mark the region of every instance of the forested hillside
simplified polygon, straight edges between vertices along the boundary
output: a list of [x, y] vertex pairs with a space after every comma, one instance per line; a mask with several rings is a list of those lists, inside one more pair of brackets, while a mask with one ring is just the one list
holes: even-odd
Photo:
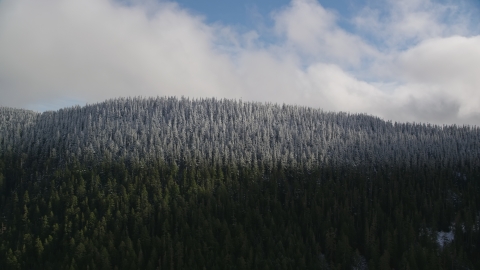
[[210, 99], [192, 100], [185, 98], [130, 98], [110, 100], [102, 103], [41, 113], [9, 108], [0, 108], [0, 268], [7, 269], [376, 269], [480, 269], [480, 131], [478, 127], [437, 126], [411, 123], [391, 123], [369, 115], [325, 112], [306, 107]]
[[10, 150], [14, 153], [19, 153], [34, 156], [38, 162], [51, 158], [58, 159], [62, 163], [76, 159], [80, 161], [117, 160], [140, 161], [159, 160], [214, 165], [236, 164], [242, 166], [263, 165], [271, 169], [279, 164], [296, 166], [297, 163], [310, 167], [321, 166], [357, 166], [364, 164], [371, 166], [383, 164], [417, 166], [428, 164], [439, 166], [447, 166], [454, 163], [465, 163], [480, 164], [480, 127], [441, 127], [422, 124], [391, 123], [371, 116], [341, 113], [329, 113], [306, 107], [266, 104], [216, 99], [196, 100], [169, 98], [129, 99], [117, 99], [83, 107], [75, 107], [39, 114], [22, 110], [1, 108], [0, 151]]

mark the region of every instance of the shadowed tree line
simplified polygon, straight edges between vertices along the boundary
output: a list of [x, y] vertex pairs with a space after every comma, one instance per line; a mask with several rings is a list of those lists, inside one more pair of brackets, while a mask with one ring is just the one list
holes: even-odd
[[[391, 166], [354, 168], [350, 167], [310, 168], [277, 166], [269, 169], [259, 167], [176, 165], [161, 162], [125, 165], [125, 162], [105, 162], [96, 166], [89, 166], [75, 161], [63, 168], [52, 169], [47, 166], [25, 167], [25, 161], [12, 155], [4, 155], [0, 163], [1, 223], [0, 265], [2, 269], [393, 269], [476, 269], [480, 267], [479, 201], [478, 197], [480, 170], [470, 166], [438, 168], [425, 166], [414, 168]], [[440, 247], [437, 241], [437, 231], [453, 232], [454, 240]]]

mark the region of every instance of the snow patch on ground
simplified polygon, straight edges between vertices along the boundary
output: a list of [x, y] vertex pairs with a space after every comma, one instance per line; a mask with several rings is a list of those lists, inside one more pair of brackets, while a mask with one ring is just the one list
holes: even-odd
[[454, 235], [453, 231], [447, 232], [439, 231], [437, 234], [437, 243], [439, 244], [440, 248], [443, 248], [443, 246], [453, 241], [454, 239]]

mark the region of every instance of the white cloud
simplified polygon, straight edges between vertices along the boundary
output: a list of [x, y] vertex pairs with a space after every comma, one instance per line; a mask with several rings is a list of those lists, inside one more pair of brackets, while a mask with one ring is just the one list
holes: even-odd
[[427, 38], [442, 37], [458, 34], [464, 35], [469, 32], [469, 17], [467, 13], [467, 7], [461, 6], [461, 1], [456, 1], [414, 0], [404, 0], [400, 1], [388, 0], [384, 4], [376, 7], [366, 7], [360, 11], [358, 15], [352, 21], [360, 31], [375, 38], [377, 42], [382, 42], [388, 47], [396, 49], [402, 49], [413, 45]]
[[[424, 41], [417, 46], [401, 54], [399, 58], [398, 65], [399, 72], [411, 83], [421, 84], [436, 89], [430, 96], [444, 96], [446, 100], [459, 103], [458, 114], [459, 117], [468, 117], [479, 113], [480, 95], [480, 36], [469, 37], [453, 36], [454, 37], [429, 39]], [[412, 93], [412, 95], [418, 95], [423, 93]]]
[[[175, 4], [166, 2], [135, 1], [127, 5], [109, 0], [62, 1], [58, 0], [5, 0], [0, 2], [0, 105], [34, 108], [56, 108], [76, 102], [96, 102], [115, 97], [141, 95], [145, 96], [168, 95], [199, 97], [239, 98], [243, 99], [305, 105], [336, 111], [363, 112], [398, 121], [421, 121], [439, 123], [466, 123], [480, 125], [480, 82], [476, 74], [480, 74], [480, 40], [468, 28], [465, 18], [456, 18], [455, 6], [435, 3], [427, 0], [390, 1], [383, 11], [373, 8], [362, 10], [354, 21], [361, 31], [352, 33], [339, 27], [336, 12], [324, 8], [315, 0], [294, 0], [287, 6], [273, 13], [274, 28], [266, 31], [275, 31], [280, 41], [275, 44], [262, 43], [262, 36], [266, 26], [241, 33], [228, 26], [218, 24], [208, 25], [203, 18], [185, 11]], [[373, 44], [371, 37], [385, 40], [384, 45]], [[445, 18], [453, 24], [446, 25]], [[376, 15], [367, 19], [366, 14]]]
[[141, 6], [126, 7], [106, 0], [59, 1], [55, 0], [34, 1], [22, 0], [2, 1], [0, 20], [0, 76], [2, 84], [2, 105], [26, 106], [40, 99], [51, 99], [65, 96], [95, 101], [116, 96], [135, 95], [163, 95], [228, 96], [233, 81], [228, 58], [224, 55], [217, 53], [212, 46], [215, 29], [204, 24], [200, 18], [192, 16], [172, 4], [161, 5], [152, 16], [147, 16], [147, 10]]
[[307, 71], [308, 80], [312, 82], [311, 86], [312, 96], [317, 98], [315, 101], [321, 104], [324, 109], [335, 111], [369, 112], [377, 115], [382, 113], [379, 107], [387, 96], [377, 88], [363, 81], [356, 79], [336, 65], [319, 63], [309, 67]]
[[302, 52], [308, 54], [308, 57], [317, 56], [316, 60], [331, 61], [339, 61], [342, 63], [358, 65], [363, 58], [375, 54], [377, 51], [367, 44], [359, 37], [346, 32], [337, 25], [336, 16], [333, 12], [325, 9], [314, 0], [293, 0], [290, 5], [278, 12], [274, 13], [275, 27], [277, 32], [286, 36], [287, 44], [294, 46]]

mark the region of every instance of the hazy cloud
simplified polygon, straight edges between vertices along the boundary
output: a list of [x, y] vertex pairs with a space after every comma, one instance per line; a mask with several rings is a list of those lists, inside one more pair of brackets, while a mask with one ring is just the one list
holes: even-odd
[[455, 1], [409, 0], [396, 1], [394, 0], [387, 0], [379, 6], [375, 7], [368, 6], [361, 10], [357, 16], [352, 21], [361, 33], [372, 38], [377, 42], [389, 48], [402, 48], [409, 47], [427, 38], [442, 37], [458, 34], [465, 35], [469, 34], [470, 22], [470, 18], [467, 7], [461, 3], [465, 1]]
[[337, 19], [335, 13], [325, 9], [314, 0], [293, 0], [290, 5], [279, 11], [274, 13], [275, 27], [278, 33], [286, 36], [286, 45], [290, 45], [295, 47], [299, 53], [304, 53], [317, 60], [328, 61], [338, 61], [344, 64], [353, 64], [358, 65], [362, 58], [375, 54], [377, 51], [367, 44], [359, 37], [349, 33], [340, 28], [337, 24]]
[[0, 7], [0, 75], [2, 104], [14, 106], [27, 106], [39, 101], [67, 97], [82, 99], [90, 102], [118, 96], [135, 95], [160, 95], [229, 96], [229, 91], [236, 90], [231, 86], [237, 84], [230, 69], [230, 61], [227, 56], [216, 52], [212, 45], [216, 41], [215, 28], [205, 25], [200, 18], [192, 16], [181, 10], [174, 4], [161, 4], [153, 15], [143, 6], [123, 6], [110, 1], [100, 0], [65, 1], [49, 0], [40, 1], [16, 0], [14, 1], [3, 1]]
[[429, 95], [434, 96], [444, 96], [446, 100], [459, 104], [458, 113], [458, 117], [467, 117], [470, 115], [478, 114], [480, 105], [480, 36], [469, 37], [452, 36], [454, 37], [428, 39], [421, 43], [417, 46], [401, 54], [398, 61], [399, 69], [399, 73], [408, 81], [424, 85], [424, 88], [431, 88], [436, 89]]
[[[203, 18], [188, 12], [171, 2], [135, 1], [126, 4], [109, 0], [62, 1], [58, 0], [2, 0], [0, 4], [0, 105], [32, 108], [40, 110], [54, 109], [75, 103], [96, 102], [119, 96], [155, 96], [174, 95], [179, 96], [233, 98], [305, 105], [338, 111], [363, 112], [398, 121], [418, 121], [439, 123], [480, 124], [480, 78], [480, 35], [472, 31], [467, 17], [460, 6], [424, 0], [390, 1], [386, 5], [366, 7], [351, 21], [359, 32], [351, 33], [338, 25], [338, 14], [323, 7], [315, 0], [293, 0], [289, 5], [272, 12], [273, 29], [266, 29], [266, 25], [241, 33], [228, 26], [207, 24]], [[278, 42], [266, 43], [261, 40], [265, 30], [276, 35]]]

